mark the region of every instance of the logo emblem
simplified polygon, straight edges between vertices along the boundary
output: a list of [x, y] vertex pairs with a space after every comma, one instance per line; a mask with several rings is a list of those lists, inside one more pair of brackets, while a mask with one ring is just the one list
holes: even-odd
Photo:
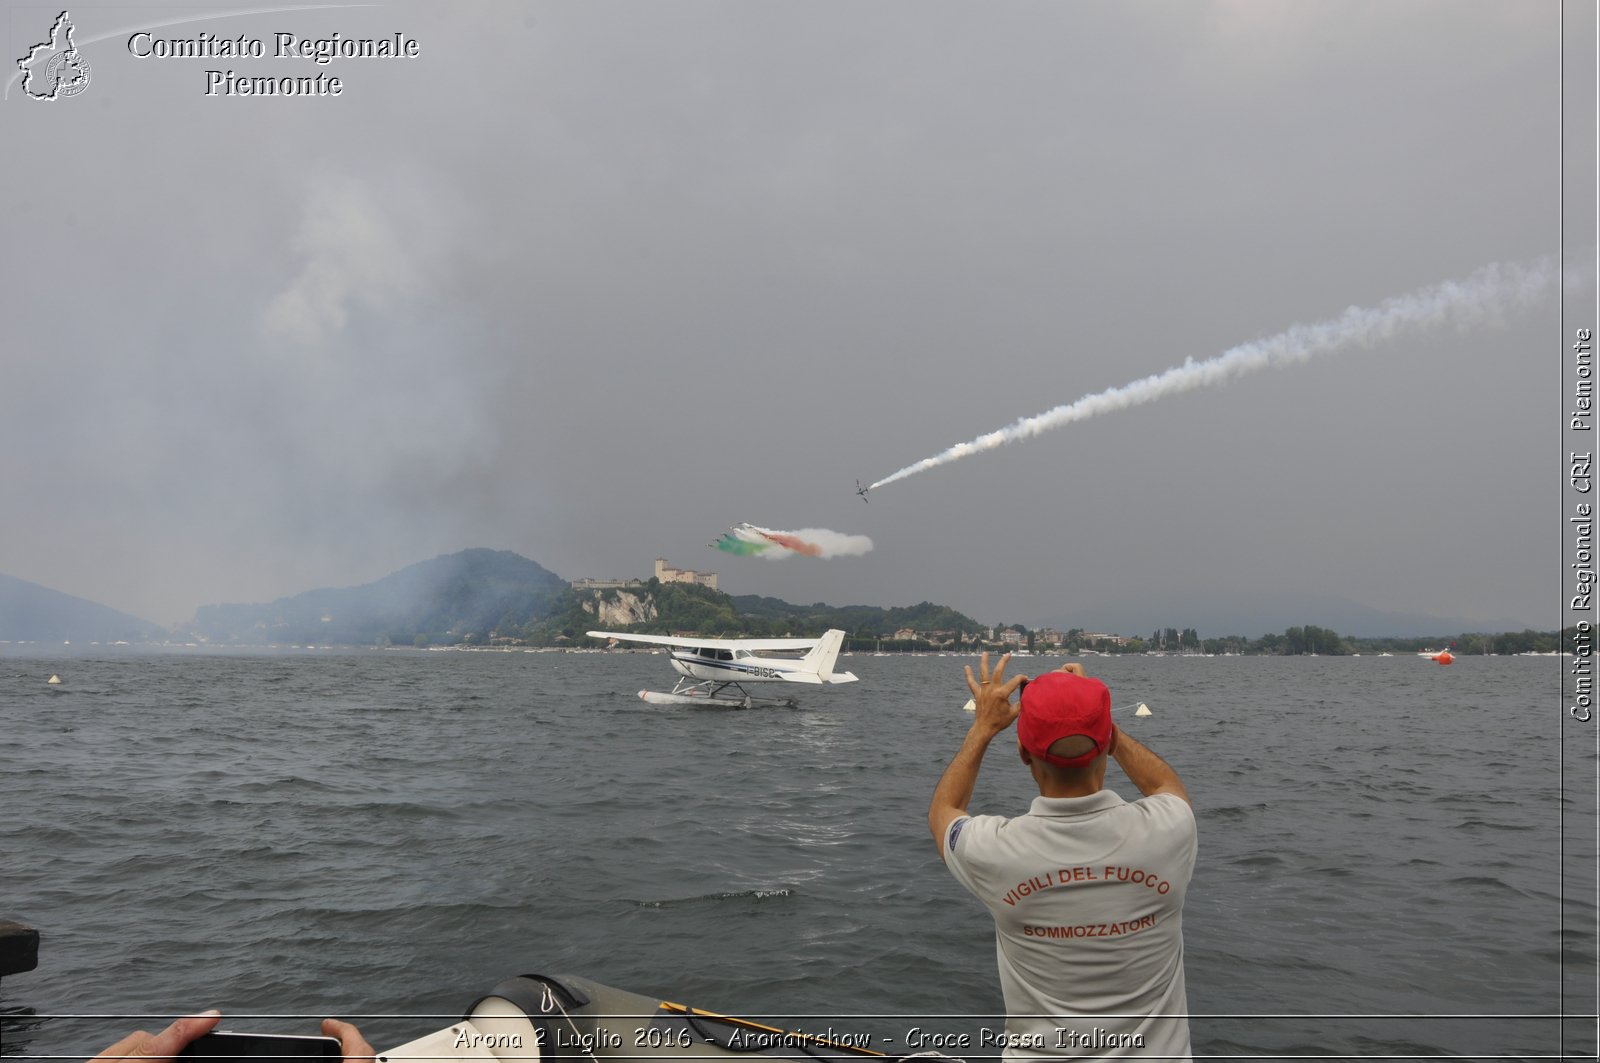
[[63, 10], [51, 27], [49, 39], [32, 47], [16, 62], [23, 75], [21, 85], [24, 92], [30, 98], [48, 101], [78, 95], [88, 87], [91, 77], [91, 68], [73, 42], [74, 25], [67, 10]]
[[954, 851], [957, 840], [964, 827], [969, 820], [966, 816], [953, 821], [949, 830], [946, 851]]

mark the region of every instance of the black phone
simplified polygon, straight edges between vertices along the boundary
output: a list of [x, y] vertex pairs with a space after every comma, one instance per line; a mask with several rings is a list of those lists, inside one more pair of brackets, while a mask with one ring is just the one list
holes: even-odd
[[338, 1060], [343, 1058], [339, 1039], [323, 1036], [301, 1036], [213, 1031], [198, 1038], [179, 1053], [179, 1058], [209, 1063], [225, 1063], [247, 1058], [254, 1063], [305, 1063], [309, 1060]]

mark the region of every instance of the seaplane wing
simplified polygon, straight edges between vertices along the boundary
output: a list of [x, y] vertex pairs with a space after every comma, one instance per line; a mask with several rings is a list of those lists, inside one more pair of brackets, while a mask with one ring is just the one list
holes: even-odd
[[[844, 631], [832, 628], [819, 637], [807, 639], [703, 639], [593, 631], [586, 632], [589, 636], [671, 647], [670, 663], [681, 678], [671, 693], [640, 691], [641, 699], [655, 704], [715, 704], [745, 707], [776, 702], [755, 698], [743, 691], [741, 684], [755, 682], [781, 682], [817, 685], [857, 682], [855, 674], [832, 670], [843, 643]], [[803, 656], [760, 656], [763, 651], [803, 651]]]
[[589, 631], [585, 634], [594, 638], [604, 638], [691, 649], [745, 649], [753, 652], [807, 650], [817, 645], [825, 635], [816, 638], [748, 639], [697, 638], [597, 631]]

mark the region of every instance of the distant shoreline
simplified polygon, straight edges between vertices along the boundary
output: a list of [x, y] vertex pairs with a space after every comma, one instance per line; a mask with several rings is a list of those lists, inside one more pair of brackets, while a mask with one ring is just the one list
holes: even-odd
[[[385, 646], [348, 643], [307, 644], [279, 643], [119, 642], [114, 643], [25, 640], [0, 640], [0, 658], [79, 656], [99, 654], [172, 654], [201, 653], [214, 655], [315, 654], [394, 654], [419, 655], [446, 653], [505, 654], [661, 655], [663, 650], [638, 647], [496, 645], [451, 644], [431, 646], [391, 645]], [[1094, 650], [1016, 650], [998, 646], [951, 649], [846, 649], [841, 656], [898, 658], [913, 657], [976, 658], [984, 654], [1010, 653], [1015, 660], [1086, 660], [1095, 658], [1360, 657], [1425, 657], [1428, 651], [1450, 648], [1455, 658], [1510, 657], [1575, 657], [1572, 649], [1520, 650], [1513, 652], [1470, 652], [1446, 645], [1452, 640], [1434, 639], [1431, 646], [1415, 649], [1396, 648], [1335, 653], [1233, 652], [1216, 653], [1144, 650], [1113, 653]], [[1535, 633], [1558, 641], [1560, 632]], [[1394, 640], [1419, 643], [1425, 639]]]

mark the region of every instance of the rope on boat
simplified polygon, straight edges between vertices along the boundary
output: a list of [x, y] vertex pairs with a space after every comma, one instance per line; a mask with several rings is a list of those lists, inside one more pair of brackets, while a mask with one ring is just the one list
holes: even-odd
[[574, 1035], [574, 1044], [582, 1047], [584, 1053], [592, 1063], [600, 1063], [592, 1051], [588, 1046], [588, 1042], [562, 1005], [557, 995], [553, 992], [549, 982], [541, 981], [542, 989], [540, 1005], [545, 1014], [550, 1014], [551, 1008], [560, 1013]]

